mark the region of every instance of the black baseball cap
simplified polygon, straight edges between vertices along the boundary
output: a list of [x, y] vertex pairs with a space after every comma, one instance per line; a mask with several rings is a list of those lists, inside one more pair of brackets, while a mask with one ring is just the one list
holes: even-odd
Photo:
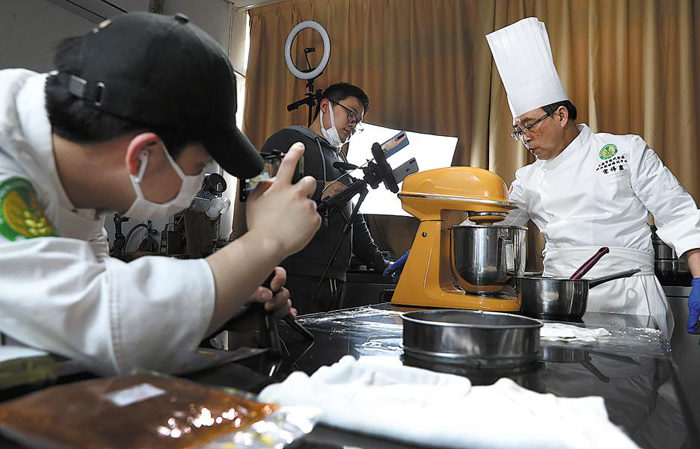
[[99, 110], [139, 124], [186, 133], [197, 137], [216, 162], [226, 171], [239, 178], [254, 177], [262, 171], [263, 161], [257, 150], [236, 125], [237, 96], [235, 75], [229, 59], [216, 41], [182, 14], [170, 16], [141, 12], [118, 15], [103, 22], [82, 38], [79, 68], [75, 73], [58, 73], [59, 82], [72, 93]]

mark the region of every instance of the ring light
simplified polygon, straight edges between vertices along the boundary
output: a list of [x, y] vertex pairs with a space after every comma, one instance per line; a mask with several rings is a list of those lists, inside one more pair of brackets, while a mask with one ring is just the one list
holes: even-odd
[[[285, 60], [288, 68], [295, 77], [306, 80], [315, 78], [321, 74], [325, 68], [329, 60], [330, 54], [330, 40], [327, 32], [320, 24], [314, 21], [303, 21], [295, 26], [290, 32], [285, 43]], [[303, 72], [297, 69], [293, 62], [291, 54], [291, 45], [294, 39], [299, 32], [307, 28], [311, 28], [317, 31], [322, 37], [324, 47], [324, 51], [322, 59], [319, 65], [313, 70], [309, 72]]]

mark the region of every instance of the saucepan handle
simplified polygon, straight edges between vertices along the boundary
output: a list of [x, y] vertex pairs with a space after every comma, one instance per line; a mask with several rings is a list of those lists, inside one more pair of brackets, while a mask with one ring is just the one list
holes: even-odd
[[641, 271], [641, 269], [638, 268], [634, 269], [628, 270], [621, 272], [615, 273], [611, 275], [606, 276], [590, 280], [588, 285], [589, 289], [606, 282], [617, 279], [629, 277]]
[[602, 257], [610, 251], [608, 247], [603, 247], [598, 250], [598, 252], [586, 261], [570, 278], [571, 280], [581, 279]]

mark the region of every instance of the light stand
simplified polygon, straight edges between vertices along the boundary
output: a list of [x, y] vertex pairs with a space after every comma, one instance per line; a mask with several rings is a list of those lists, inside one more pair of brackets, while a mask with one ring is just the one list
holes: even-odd
[[287, 105], [287, 111], [291, 112], [301, 106], [306, 105], [308, 106], [308, 122], [307, 127], [310, 127], [314, 117], [314, 107], [319, 107], [320, 103], [318, 105], [316, 101], [320, 99], [322, 93], [321, 89], [314, 91], [314, 78], [308, 79], [306, 84], [308, 91], [303, 99], [297, 101]]
[[[308, 91], [303, 99], [287, 105], [287, 110], [290, 111], [297, 109], [300, 105], [306, 105], [309, 107], [308, 116], [308, 127], [310, 127], [314, 116], [313, 110], [314, 106], [318, 107], [316, 100], [319, 100], [321, 96], [321, 90], [314, 91], [314, 80], [322, 74], [329, 61], [331, 49], [330, 39], [326, 30], [318, 23], [314, 21], [303, 21], [295, 26], [290, 32], [286, 39], [284, 52], [286, 65], [290, 71], [296, 78], [307, 80], [307, 87]], [[323, 55], [321, 61], [317, 67], [312, 69], [309, 63], [308, 54], [316, 51], [316, 47], [308, 47], [304, 49], [304, 53], [307, 63], [307, 69], [302, 71], [295, 66], [292, 56], [292, 43], [297, 34], [306, 28], [310, 28], [317, 31], [321, 36], [323, 43]]]

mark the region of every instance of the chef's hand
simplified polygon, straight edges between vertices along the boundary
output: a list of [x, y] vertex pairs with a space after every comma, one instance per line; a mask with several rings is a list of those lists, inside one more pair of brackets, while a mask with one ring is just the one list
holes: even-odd
[[689, 318], [687, 329], [688, 333], [696, 334], [700, 334], [700, 322], [698, 322], [700, 315], [700, 278], [694, 278], [691, 282], [692, 289], [688, 300]]
[[246, 208], [246, 218], [248, 231], [262, 248], [271, 248], [280, 260], [303, 249], [320, 227], [321, 217], [316, 211], [316, 203], [310, 199], [316, 189], [316, 180], [310, 176], [306, 176], [294, 184], [291, 183], [296, 166], [304, 151], [304, 144], [294, 143], [282, 161], [274, 181], [262, 180], [248, 198]]
[[274, 312], [276, 318], [282, 318], [289, 314], [296, 318], [297, 310], [292, 307], [289, 290], [283, 287], [286, 281], [286, 270], [279, 266], [274, 269], [274, 276], [270, 282], [269, 288], [263, 286], [259, 286], [251, 298], [251, 302], [263, 303], [265, 310]]
[[410, 253], [410, 249], [402, 255], [399, 259], [392, 263], [388, 265], [382, 274], [383, 277], [390, 277], [393, 282], [398, 282], [399, 277], [402, 271], [406, 261]]

